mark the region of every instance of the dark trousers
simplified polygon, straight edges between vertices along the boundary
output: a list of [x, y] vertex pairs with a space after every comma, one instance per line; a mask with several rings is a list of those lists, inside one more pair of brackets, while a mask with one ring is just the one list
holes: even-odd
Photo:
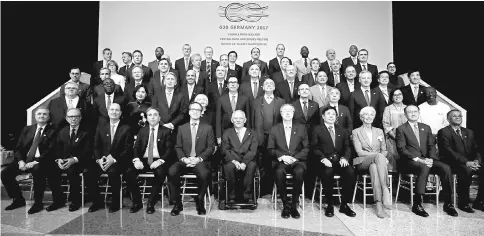
[[[31, 173], [33, 177], [34, 201], [39, 204], [42, 203], [43, 198], [46, 185], [46, 178], [48, 179], [49, 185], [52, 191], [53, 199], [54, 202], [63, 202], [62, 193], [60, 187], [60, 182], [57, 184], [55, 183], [61, 180], [52, 171], [55, 166], [54, 162], [44, 162], [40, 162], [27, 171]], [[14, 161], [1, 171], [1, 180], [8, 194], [8, 196], [14, 199], [19, 199], [23, 198], [21, 190], [16, 178], [17, 175], [22, 174], [18, 167], [18, 162]]]
[[198, 201], [203, 201], [204, 197], [206, 193], [210, 178], [211, 171], [210, 168], [210, 162], [201, 162], [193, 167], [187, 167], [185, 163], [178, 161], [171, 166], [168, 171], [168, 176], [170, 189], [171, 193], [170, 200], [177, 203], [181, 203], [180, 188], [181, 179], [180, 176], [189, 171], [193, 171], [197, 178], [198, 196]]
[[484, 196], [484, 167], [480, 167], [477, 171], [473, 171], [472, 169], [468, 167], [464, 164], [454, 164], [452, 168], [453, 172], [457, 174], [458, 181], [457, 185], [458, 203], [460, 205], [464, 205], [468, 204], [470, 200], [469, 193], [471, 183], [473, 174], [477, 174], [479, 179], [479, 186], [478, 193], [476, 197], [475, 202], [482, 201]]
[[[153, 183], [150, 196], [148, 200], [148, 205], [155, 205], [159, 197], [160, 192], [164, 181], [167, 175], [169, 167], [170, 167], [170, 163], [166, 162], [159, 166], [155, 169], [151, 169], [148, 163], [146, 158], [142, 158], [141, 160], [143, 164], [144, 168], [141, 170], [137, 170], [132, 164], [126, 171], [126, 180], [128, 187], [132, 193], [133, 203], [141, 204], [141, 195], [139, 187], [137, 180], [138, 175], [144, 173], [149, 172], [153, 172], [154, 176]], [[154, 159], [155, 161], [159, 159]]]
[[293, 182], [292, 197], [292, 208], [296, 208], [300, 196], [305, 174], [307, 168], [305, 162], [297, 161], [291, 165], [287, 165], [282, 162], [277, 162], [275, 169], [275, 177], [276, 185], [284, 205], [284, 207], [288, 207], [289, 203], [287, 199], [286, 188], [286, 174], [292, 174], [294, 183]]
[[[104, 201], [100, 194], [98, 183], [100, 176], [103, 172], [100, 166], [96, 163], [89, 167], [85, 173], [85, 177], [86, 185], [88, 191], [92, 199], [92, 203], [98, 203], [102, 204]], [[110, 166], [104, 173], [108, 175], [112, 193], [112, 205], [117, 207], [120, 203], [120, 198], [121, 178], [120, 174], [123, 172], [121, 164], [118, 161]]]
[[258, 158], [260, 169], [261, 192], [261, 196], [263, 196], [267, 194], [271, 194], [272, 188], [274, 184], [274, 173], [275, 165], [278, 162], [274, 162], [272, 157], [271, 157], [267, 151], [267, 140], [268, 134], [264, 134], [264, 140], [263, 145], [259, 146], [258, 149]]
[[247, 163], [245, 170], [237, 170], [235, 164], [228, 162], [224, 164], [224, 173], [227, 180], [227, 190], [229, 199], [235, 199], [236, 195], [235, 187], [237, 178], [243, 180], [243, 195], [244, 199], [248, 199], [252, 198], [253, 180], [257, 165], [253, 160]]
[[[81, 204], [81, 198], [82, 200], [81, 191], [81, 180], [80, 173], [83, 172], [83, 167], [78, 163], [76, 163], [66, 170], [67, 177], [69, 181], [70, 187], [70, 193], [71, 203], [74, 204]], [[59, 174], [59, 180], [60, 178], [61, 171], [59, 168], [57, 169], [60, 170]]]
[[336, 174], [340, 176], [340, 183], [342, 186], [342, 196], [341, 203], [345, 204], [351, 201], [352, 194], [354, 190], [356, 179], [355, 171], [351, 165], [347, 165], [346, 167], [341, 167], [338, 160], [336, 163], [332, 161], [332, 167], [327, 167], [320, 162], [319, 167], [318, 176], [322, 179], [323, 183], [323, 187], [328, 206], [333, 206], [333, 197], [334, 175]]
[[414, 202], [416, 204], [420, 204], [421, 200], [419, 196], [425, 193], [426, 186], [428, 178], [430, 172], [436, 173], [440, 178], [443, 187], [442, 192], [444, 203], [451, 203], [452, 189], [452, 174], [450, 166], [442, 162], [435, 160], [433, 162], [433, 166], [430, 168], [422, 163], [411, 160], [401, 160], [401, 166], [400, 170], [403, 173], [411, 173], [416, 175], [415, 193], [416, 195]]

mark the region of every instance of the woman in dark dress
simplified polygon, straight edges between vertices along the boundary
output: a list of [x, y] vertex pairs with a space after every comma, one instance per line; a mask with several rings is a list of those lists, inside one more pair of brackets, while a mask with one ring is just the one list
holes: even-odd
[[145, 126], [146, 122], [146, 111], [151, 105], [151, 103], [147, 93], [148, 89], [147, 89], [146, 85], [143, 84], [136, 86], [133, 92], [133, 97], [135, 97], [136, 101], [128, 103], [125, 112], [125, 119], [128, 125], [131, 127], [133, 134], [137, 134], [140, 128]]

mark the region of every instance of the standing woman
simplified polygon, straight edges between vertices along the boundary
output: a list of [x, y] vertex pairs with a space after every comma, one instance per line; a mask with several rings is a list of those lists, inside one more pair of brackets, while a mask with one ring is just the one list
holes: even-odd
[[123, 92], [125, 89], [126, 81], [125, 77], [117, 73], [118, 69], [119, 68], [117, 63], [113, 60], [111, 60], [107, 62], [108, 69], [110, 69], [111, 73], [111, 77], [109, 78], [113, 79], [114, 83], [118, 85], [122, 88]]
[[395, 139], [396, 133], [396, 128], [408, 121], [406, 117], [405, 118], [404, 110], [406, 106], [403, 102], [403, 97], [401, 89], [396, 89], [391, 91], [389, 96], [393, 103], [385, 108], [382, 119], [383, 129], [386, 135], [387, 150], [388, 152], [387, 158], [389, 161], [388, 167], [389, 171], [397, 171], [397, 161], [399, 157], [396, 147]]
[[139, 128], [146, 126], [146, 117], [147, 119], [146, 113], [147, 109], [151, 106], [150, 98], [146, 95], [148, 90], [145, 84], [140, 85], [136, 86], [132, 96], [136, 98], [136, 101], [128, 103], [125, 112], [125, 119], [127, 123], [131, 128], [133, 134], [138, 134]]

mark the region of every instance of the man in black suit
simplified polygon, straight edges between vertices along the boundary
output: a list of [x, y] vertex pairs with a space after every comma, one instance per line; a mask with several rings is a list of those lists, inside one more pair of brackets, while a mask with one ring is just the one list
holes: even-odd
[[61, 190], [55, 183], [56, 176], [52, 174], [52, 170], [55, 164], [52, 157], [54, 148], [55, 128], [48, 124], [49, 120], [49, 110], [45, 107], [40, 107], [34, 112], [35, 116], [36, 124], [24, 127], [19, 136], [19, 139], [15, 148], [14, 161], [1, 171], [1, 180], [9, 196], [13, 199], [13, 203], [5, 208], [5, 210], [11, 210], [25, 206], [25, 199], [23, 198], [21, 190], [15, 177], [22, 172], [29, 172], [33, 175], [34, 203], [27, 213], [32, 214], [39, 212], [44, 208], [42, 202], [46, 185], [46, 176], [47, 176], [53, 195], [54, 203], [46, 209], [50, 211], [63, 207], [65, 203], [61, 198]]
[[[319, 71], [326, 71], [324, 72], [328, 75], [332, 73], [332, 69], [330, 64], [332, 60], [334, 60], [336, 57], [336, 53], [334, 49], [329, 49], [326, 51], [326, 55], [327, 59], [325, 62], [321, 63]], [[331, 86], [333, 86], [332, 84]]]
[[[110, 69], [106, 68], [101, 68], [99, 73], [99, 77], [95, 79], [95, 84], [90, 86], [93, 88], [92, 91], [93, 102], [98, 96], [101, 96], [105, 94], [104, 88], [103, 85], [103, 81], [108, 78], [111, 78], [111, 73]], [[114, 91], [115, 95], [120, 95], [124, 96], [124, 94], [123, 90], [120, 85], [116, 84], [114, 84]], [[131, 70], [128, 72], [131, 73]]]
[[451, 166], [453, 173], [457, 173], [458, 180], [457, 191], [459, 198], [458, 208], [469, 213], [474, 213], [474, 211], [469, 205], [469, 189], [472, 179], [472, 174], [477, 174], [479, 179], [479, 187], [477, 195], [473, 205], [473, 209], [478, 209], [484, 212], [484, 171], [482, 159], [477, 146], [473, 131], [467, 128], [461, 127], [462, 121], [462, 115], [461, 111], [455, 109], [448, 112], [447, 117], [449, 124], [449, 126], [443, 128], [438, 131], [438, 146], [443, 162]]
[[82, 98], [78, 96], [79, 87], [76, 83], [72, 82], [68, 82], [64, 87], [64, 96], [61, 96], [50, 101], [48, 107], [50, 111], [51, 121], [53, 126], [58, 130], [59, 130], [68, 124], [65, 118], [66, 113], [68, 109], [73, 108], [78, 108], [81, 112], [84, 118], [83, 121], [83, 125], [91, 126], [94, 121], [92, 115], [92, 107], [90, 103]]
[[[269, 61], [269, 65], [268, 72], [270, 77], [273, 78], [273, 74], [281, 71], [281, 61], [284, 56], [285, 48], [286, 47], [282, 44], [278, 44], [276, 47], [276, 53], [277, 53], [276, 57]], [[289, 63], [292, 64], [292, 62], [289, 58]], [[276, 81], [275, 81], [276, 83], [278, 82]]]
[[341, 94], [341, 98], [339, 102], [341, 105], [348, 106], [349, 104], [349, 99], [352, 92], [356, 89], [361, 87], [361, 85], [356, 77], [356, 71], [354, 67], [355, 66], [347, 66], [345, 70], [345, 80], [335, 86], [340, 90]]
[[148, 171], [154, 172], [154, 178], [150, 196], [147, 205], [147, 213], [152, 215], [155, 211], [154, 206], [158, 200], [160, 191], [167, 175], [169, 167], [174, 163], [175, 159], [172, 154], [173, 150], [173, 143], [170, 134], [171, 130], [160, 125], [160, 115], [159, 111], [153, 108], [148, 108], [147, 113], [147, 120], [149, 125], [140, 129], [134, 147], [134, 153], [131, 162], [134, 164], [129, 164], [126, 172], [127, 178], [127, 184], [131, 191], [133, 198], [133, 205], [130, 211], [133, 213], [142, 208], [141, 196], [137, 180], [138, 174]]
[[[201, 71], [201, 58], [200, 54], [196, 53], [191, 56], [191, 60], [192, 66], [187, 72], [187, 74], [189, 70], [193, 70], [195, 73], [195, 85], [198, 87], [202, 87], [200, 88], [205, 89], [206, 85], [210, 82], [210, 80], [207, 73], [203, 71]], [[181, 81], [183, 81], [184, 84], [186, 81], [186, 79]]]
[[[236, 110], [243, 110], [246, 114], [250, 114], [249, 98], [245, 96], [238, 92], [239, 85], [236, 77], [230, 77], [228, 80], [228, 85], [229, 93], [222, 95], [217, 103], [216, 114], [216, 127], [215, 127], [217, 142], [218, 145], [221, 145], [222, 134], [225, 129], [233, 127], [233, 125], [230, 120], [232, 116], [232, 113]], [[251, 127], [250, 119], [248, 119], [247, 125], [250, 129]]]
[[327, 84], [332, 87], [334, 87], [338, 84], [345, 81], [344, 73], [341, 70], [341, 65], [339, 60], [338, 59], [334, 59], [330, 61], [330, 64], [331, 70], [328, 75], [328, 80]]
[[308, 84], [310, 88], [311, 87], [317, 84], [316, 83], [317, 74], [320, 68], [320, 62], [318, 58], [315, 58], [311, 60], [310, 65], [311, 63], [311, 68], [310, 72], [302, 76], [302, 82]]
[[320, 114], [321, 118], [320, 122], [324, 124], [324, 120], [322, 116], [323, 115], [322, 111], [326, 109], [326, 107], [330, 106], [335, 108], [337, 117], [336, 118], [335, 124], [344, 129], [349, 133], [347, 134], [351, 134], [353, 127], [352, 117], [348, 107], [345, 106], [338, 103], [340, 99], [340, 93], [339, 89], [335, 88], [331, 88], [328, 94], [329, 99], [329, 103], [326, 105], [322, 107], [320, 107]]
[[370, 86], [372, 89], [378, 86], [377, 76], [378, 74], [378, 69], [376, 65], [369, 64], [368, 61], [368, 52], [366, 49], [362, 49], [358, 51], [358, 63], [355, 67], [356, 70], [356, 74], [359, 75], [361, 71], [369, 71], [371, 74], [372, 81]]
[[[153, 76], [153, 74], [152, 70], [148, 67], [142, 64], [143, 60], [143, 53], [139, 50], [134, 50], [132, 56], [133, 54], [133, 62], [135, 66], [138, 66], [142, 68], [143, 72], [143, 81], [145, 81], [149, 82]], [[132, 76], [132, 72], [129, 70], [128, 70], [126, 79], [126, 83], [130, 83], [133, 79]]]
[[380, 96], [385, 107], [391, 104], [392, 102], [391, 98], [389, 97], [393, 90], [393, 89], [389, 84], [389, 75], [388, 71], [382, 71], [378, 73], [378, 80], [379, 84], [376, 88], [372, 89], [381, 95]]
[[164, 87], [164, 80], [165, 78], [168, 74], [170, 72], [174, 73], [177, 79], [175, 90], [178, 90], [182, 84], [181, 78], [180, 77], [177, 71], [171, 68], [170, 65], [169, 59], [165, 58], [162, 58], [159, 63], [159, 70], [157, 70], [154, 74], [153, 78], [150, 80], [148, 88], [148, 92], [149, 96], [153, 96], [156, 93], [160, 93]]
[[419, 108], [414, 105], [409, 105], [404, 109], [405, 115], [408, 121], [400, 126], [396, 130], [396, 145], [398, 153], [400, 157], [398, 165], [399, 169], [402, 173], [411, 173], [416, 175], [414, 195], [412, 210], [415, 214], [426, 218], [429, 214], [422, 208], [422, 195], [424, 194], [429, 174], [432, 170], [439, 175], [443, 189], [442, 193], [444, 200], [444, 204], [443, 208], [446, 213], [452, 216], [458, 215], [451, 201], [452, 191], [452, 174], [450, 166], [440, 161], [436, 154], [435, 138], [432, 134], [430, 126], [418, 122], [419, 115]]
[[298, 94], [300, 95], [299, 99], [295, 100], [292, 104], [295, 109], [295, 113], [293, 119], [293, 123], [297, 123], [305, 125], [309, 137], [311, 137], [312, 131], [316, 126], [320, 124], [320, 117], [319, 106], [317, 102], [312, 101], [308, 99], [310, 91], [308, 84], [300, 84], [298, 88]]
[[204, 204], [204, 199], [209, 183], [209, 178], [211, 173], [210, 166], [210, 158], [214, 152], [215, 142], [213, 132], [211, 125], [200, 123], [200, 118], [202, 107], [199, 103], [192, 103], [189, 107], [190, 122], [180, 126], [177, 135], [175, 148], [178, 159], [178, 161], [169, 168], [169, 183], [171, 191], [171, 200], [175, 202], [175, 205], [171, 212], [172, 216], [178, 215], [183, 209], [180, 193], [180, 175], [186, 172], [187, 168], [191, 168], [197, 178], [198, 194], [196, 198], [196, 208], [198, 215], [205, 215], [206, 211]]
[[111, 104], [115, 103], [120, 104], [121, 107], [125, 107], [127, 103], [125, 96], [114, 93], [114, 89], [115, 85], [113, 79], [107, 78], [103, 81], [103, 85], [104, 94], [96, 98], [93, 103], [93, 118], [95, 123], [94, 127], [101, 123], [105, 123], [109, 121], [108, 108]]
[[218, 61], [217, 61], [212, 58], [213, 54], [213, 48], [209, 46], [207, 46], [204, 50], [205, 60], [202, 61], [201, 64], [200, 70], [206, 73], [208, 78], [210, 82], [216, 79], [216, 74], [215, 72], [218, 66], [220, 65]]
[[356, 176], [353, 168], [349, 163], [351, 159], [350, 141], [349, 136], [346, 130], [335, 124], [337, 117], [337, 113], [334, 107], [328, 106], [322, 111], [324, 123], [316, 127], [312, 134], [311, 145], [315, 158], [319, 161], [318, 172], [323, 182], [323, 187], [328, 206], [324, 212], [327, 217], [334, 217], [333, 197], [334, 175], [339, 173], [342, 186], [342, 195], [340, 208], [340, 212], [352, 217], [356, 216], [356, 213], [347, 205], [350, 201], [354, 188], [356, 180]]
[[252, 206], [255, 202], [253, 198], [253, 180], [257, 165], [256, 155], [258, 146], [257, 135], [254, 131], [243, 126], [247, 120], [244, 111], [237, 110], [232, 113], [232, 117], [231, 120], [235, 127], [224, 130], [222, 141], [223, 168], [227, 181], [228, 204], [236, 204], [237, 198], [236, 191], [235, 186], [237, 178], [243, 180], [243, 194], [242, 199], [244, 203], [252, 204]]
[[287, 75], [287, 79], [281, 82], [277, 83], [276, 84], [276, 90], [275, 94], [279, 97], [285, 100], [286, 103], [291, 103], [299, 98], [299, 95], [297, 89], [302, 82], [298, 80], [296, 80], [296, 68], [292, 65], [288, 65], [286, 68]]
[[[296, 219], [300, 218], [300, 214], [297, 210], [297, 206], [301, 192], [305, 173], [307, 168], [306, 163], [307, 157], [309, 150], [309, 143], [306, 129], [304, 125], [293, 122], [293, 117], [295, 110], [293, 106], [289, 104], [283, 104], [280, 109], [283, 122], [273, 126], [269, 134], [267, 147], [268, 151], [274, 162], [276, 184], [284, 206], [281, 215], [282, 218], [288, 218], [290, 216]], [[286, 192], [286, 174], [290, 172], [293, 176], [292, 204], [289, 203]]]
[[379, 93], [375, 91], [370, 89], [371, 79], [371, 74], [367, 71], [362, 71], [359, 75], [359, 80], [362, 87], [356, 88], [353, 93], [351, 93], [349, 100], [349, 105], [348, 107], [352, 116], [354, 124], [354, 127], [359, 127], [363, 124], [359, 117], [359, 113], [362, 108], [368, 106], [372, 106], [376, 110], [376, 114], [375, 118], [373, 122], [373, 126], [380, 127], [381, 125], [382, 114], [384, 110], [385, 106]]
[[236, 77], [238, 80], [239, 85], [241, 83], [242, 75], [242, 68], [240, 65], [236, 64], [236, 59], [237, 61], [238, 56], [237, 52], [234, 51], [230, 51], [228, 54], [227, 78], [234, 77]]
[[226, 78], [225, 80], [226, 74], [226, 69], [225, 69], [222, 65], [218, 66], [215, 72], [217, 78], [210, 83], [208, 83], [207, 87], [205, 90], [205, 94], [207, 95], [209, 102], [207, 109], [213, 112], [215, 112], [220, 97], [229, 92], [227, 85], [228, 85]]
[[103, 60], [97, 61], [93, 64], [93, 68], [91, 72], [90, 84], [92, 87], [95, 83], [94, 84], [95, 79], [99, 77], [99, 73], [101, 68], [106, 68], [108, 67], [107, 62], [111, 60], [112, 56], [112, 52], [111, 49], [107, 48], [104, 48], [103, 51]]
[[[196, 78], [196, 71], [192, 69], [187, 71], [186, 80], [182, 85], [180, 89], [180, 91], [183, 95], [185, 98], [185, 102], [187, 102], [187, 106], [191, 103], [198, 94], [204, 94], [204, 87], [200, 86], [197, 86], [195, 82]], [[204, 72], [199, 72], [199, 74], [203, 73]]]
[[[280, 61], [280, 71], [274, 72], [271, 77], [277, 85], [277, 84], [286, 80], [287, 80], [287, 66], [292, 64], [289, 58], [287, 57], [283, 57]], [[297, 81], [299, 81], [298, 79]], [[297, 72], [297, 69], [296, 70]]]
[[141, 66], [134, 66], [132, 70], [132, 80], [128, 83], [126, 83], [124, 90], [124, 95], [127, 101], [128, 102], [132, 102], [136, 101], [135, 93], [134, 92], [136, 87], [140, 85], [144, 85], [148, 88], [150, 83], [149, 81], [145, 81], [143, 80], [144, 72]]
[[342, 64], [342, 69], [344, 70], [349, 66], [356, 66], [358, 62], [357, 53], [358, 53], [358, 49], [356, 45], [351, 45], [349, 49], [349, 52], [350, 56], [346, 58], [343, 59]]
[[128, 77], [128, 73], [132, 68], [134, 65], [132, 62], [132, 53], [130, 52], [123, 52], [122, 55], [122, 60], [125, 65], [119, 68], [118, 74], [119, 74], [125, 77], [126, 78]]
[[161, 47], [157, 47], [155, 50], [155, 55], [156, 59], [148, 63], [148, 66], [151, 70], [153, 74], [158, 70], [158, 66], [160, 61], [161, 60], [164, 53], [164, 49]]
[[118, 211], [120, 206], [120, 197], [121, 179], [120, 175], [129, 164], [132, 159], [132, 147], [134, 140], [129, 125], [120, 122], [121, 113], [122, 115], [120, 104], [114, 103], [109, 106], [109, 120], [99, 124], [96, 129], [96, 133], [94, 137], [94, 149], [93, 156], [97, 164], [88, 169], [86, 173], [86, 184], [88, 189], [95, 188], [91, 192], [93, 193], [92, 198], [93, 204], [89, 207], [89, 212], [93, 212], [104, 207], [105, 203], [99, 192], [98, 181], [102, 173], [106, 173], [109, 178], [112, 194], [112, 201], [108, 212], [112, 213]]
[[403, 99], [403, 103], [406, 105], [414, 105], [418, 106], [423, 103], [426, 102], [427, 99], [424, 91], [425, 87], [421, 85], [420, 84], [420, 71], [411, 70], [407, 73], [410, 83], [410, 84], [402, 88]]
[[260, 49], [256, 47], [253, 47], [251, 51], [251, 57], [252, 59], [244, 63], [243, 64], [242, 74], [242, 78], [246, 77], [247, 74], [249, 74], [249, 70], [252, 65], [255, 64], [255, 60], [258, 60], [259, 67], [260, 69], [261, 75], [266, 75], [268, 74], [268, 70], [267, 63], [261, 60], [260, 59]]
[[227, 75], [228, 69], [228, 56], [227, 54], [223, 54], [221, 55], [220, 56], [220, 66], [222, 66], [225, 70], [225, 75], [224, 80], [227, 80], [228, 79]]
[[[89, 102], [91, 101], [91, 94], [92, 92], [89, 84], [84, 83], [80, 81], [81, 73], [80, 69], [76, 67], [75, 67], [73, 68], [72, 68], [69, 75], [70, 75], [70, 80], [67, 82], [72, 82], [77, 84], [79, 89], [78, 93], [79, 97]], [[65, 87], [67, 83], [61, 86], [60, 91], [60, 97], [64, 97], [65, 95]]]
[[[263, 84], [265, 78], [259, 77], [260, 73], [260, 70], [258, 65], [256, 64], [251, 65], [249, 71], [248, 77], [249, 75], [249, 80], [244, 82], [240, 85], [240, 89], [241, 94], [249, 98], [250, 106], [252, 106], [252, 102], [256, 99], [264, 95]], [[247, 115], [250, 116], [250, 114]]]
[[[256, 76], [263, 80], [270, 77], [269, 76], [266, 71], [266, 73], [261, 73], [260, 69], [262, 66], [261, 61], [257, 59], [251, 61], [252, 65], [256, 65], [259, 69], [259, 74]], [[250, 81], [251, 80], [250, 67], [252, 67], [251, 65], [248, 69], [247, 73], [242, 77], [240, 85]]]
[[[57, 176], [54, 184], [58, 184], [56, 188], [61, 188], [60, 183], [61, 173], [63, 172], [67, 173], [67, 178], [69, 179], [70, 189], [71, 203], [68, 208], [70, 212], [78, 210], [81, 206], [81, 180], [80, 173], [83, 173], [84, 169], [92, 168], [95, 163], [92, 157], [93, 142], [91, 130], [86, 127], [87, 126], [80, 125], [83, 118], [81, 109], [76, 108], [70, 108], [67, 112], [65, 118], [69, 124], [60, 130], [56, 136], [54, 157], [57, 167], [52, 170]], [[96, 193], [92, 192], [88, 193], [91, 195]], [[89, 189], [93, 190], [94, 188]]]
[[175, 71], [176, 69], [179, 73], [180, 79], [182, 81], [184, 81], [186, 76], [186, 72], [191, 68], [192, 68], [192, 63], [190, 59], [191, 51], [191, 46], [188, 44], [184, 44], [182, 48], [183, 56], [183, 57], [175, 61]]

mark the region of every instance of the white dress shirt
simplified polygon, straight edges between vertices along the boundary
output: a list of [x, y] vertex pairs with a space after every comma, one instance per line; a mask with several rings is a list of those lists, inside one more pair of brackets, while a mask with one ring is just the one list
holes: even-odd
[[419, 122], [424, 123], [430, 126], [431, 129], [433, 134], [437, 134], [440, 129], [449, 125], [447, 118], [447, 114], [450, 110], [449, 106], [443, 103], [439, 102], [438, 101], [436, 105], [430, 105], [426, 102], [419, 105], [420, 113], [420, 115]]
[[170, 108], [172, 99], [173, 97], [174, 90], [170, 92], [171, 91], [165, 90], [166, 92], [165, 91], [167, 103], [169, 108]]
[[290, 143], [292, 128], [292, 123], [287, 124], [283, 122], [284, 130], [285, 134], [286, 142], [288, 149], [290, 148]]
[[[42, 131], [40, 133], [40, 137], [42, 136], [45, 130], [46, 125], [42, 126], [38, 126], [34, 135], [34, 139], [36, 134], [37, 136], [37, 133], [41, 127], [42, 129]], [[35, 157], [37, 158], [40, 157], [40, 152], [38, 146], [35, 153]]]
[[235, 130], [238, 136], [240, 142], [242, 143], [244, 135], [245, 135], [246, 129], [247, 128], [243, 127], [239, 129], [235, 128]]
[[190, 85], [191, 84], [187, 84], [187, 86], [189, 99], [190, 101], [193, 93], [194, 88], [194, 84]]
[[79, 100], [79, 96], [74, 97], [76, 98], [71, 99], [66, 96], [65, 97], [66, 102], [69, 110], [69, 108], [76, 108]]

